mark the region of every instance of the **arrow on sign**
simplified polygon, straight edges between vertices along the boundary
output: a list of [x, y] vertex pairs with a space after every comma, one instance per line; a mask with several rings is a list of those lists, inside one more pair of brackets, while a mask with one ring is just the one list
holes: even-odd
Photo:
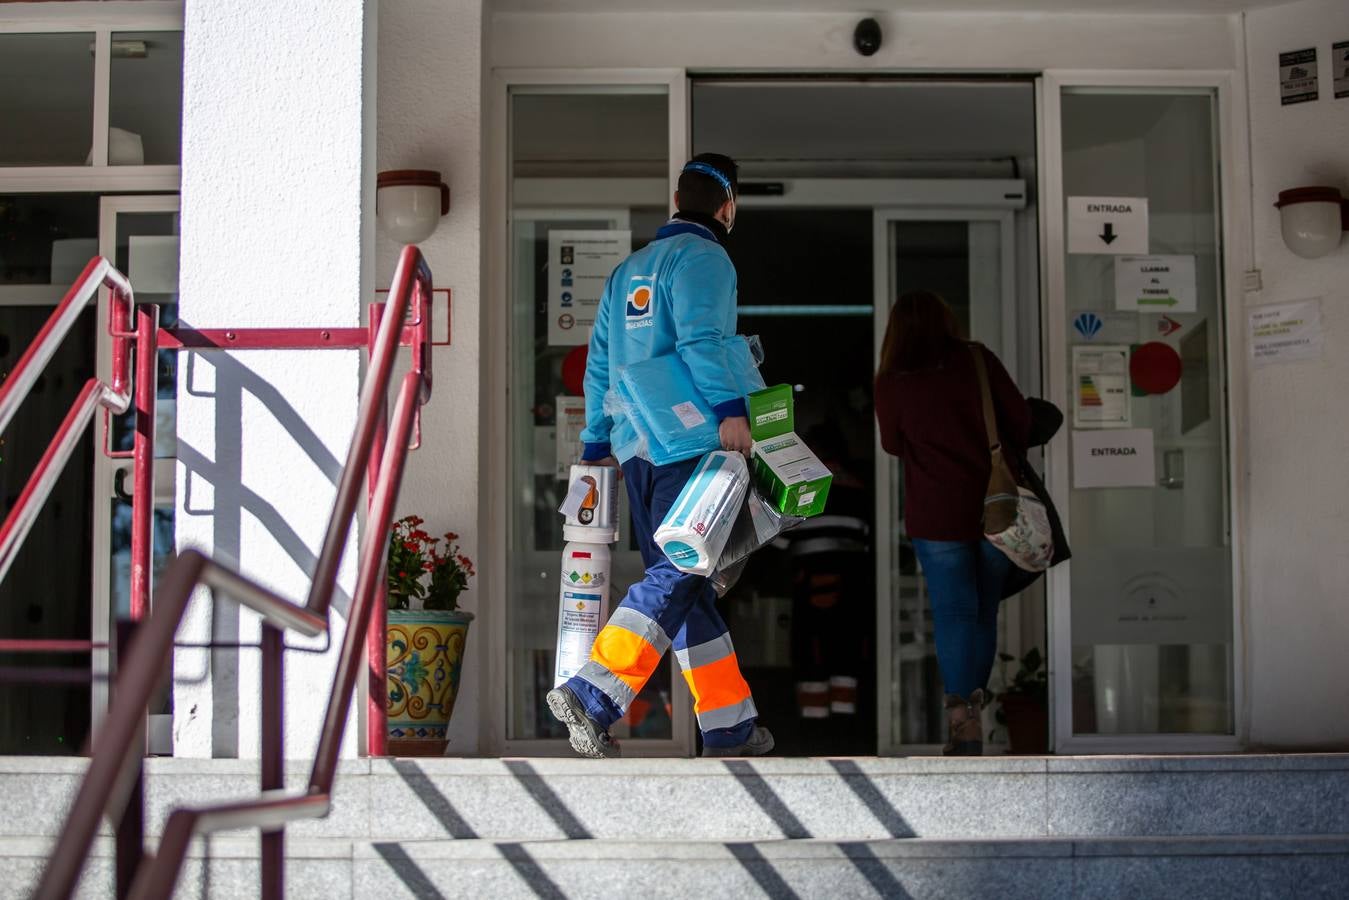
[[1164, 298], [1139, 298], [1138, 301], [1139, 306], [1158, 306], [1173, 307], [1177, 305], [1179, 301], [1172, 297], [1166, 297]]
[[1107, 245], [1111, 243], [1119, 236], [1115, 234], [1113, 227], [1113, 223], [1105, 223], [1103, 232], [1100, 236], [1101, 238]]

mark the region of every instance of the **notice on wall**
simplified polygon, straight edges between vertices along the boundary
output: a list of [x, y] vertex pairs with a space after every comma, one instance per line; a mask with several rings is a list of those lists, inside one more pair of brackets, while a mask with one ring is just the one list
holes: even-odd
[[1086, 310], [1073, 314], [1071, 321], [1073, 333], [1070, 337], [1076, 342], [1084, 342], [1106, 344], [1129, 344], [1139, 340], [1140, 318], [1136, 313]]
[[1253, 365], [1259, 366], [1321, 358], [1324, 340], [1321, 317], [1320, 298], [1287, 303], [1262, 306], [1252, 309], [1249, 314], [1250, 356]]
[[1194, 255], [1154, 255], [1150, 256], [1121, 256], [1115, 262], [1115, 299], [1117, 309], [1144, 312], [1197, 312], [1196, 261]]
[[550, 346], [584, 345], [588, 343], [606, 280], [615, 267], [631, 252], [631, 232], [626, 230], [554, 230], [549, 232], [548, 283], [548, 342]]
[[1127, 346], [1089, 346], [1075, 345], [1073, 351], [1074, 424], [1080, 428], [1123, 428], [1131, 424], [1131, 405], [1128, 368], [1129, 350]]
[[1073, 254], [1096, 254], [1141, 255], [1149, 252], [1148, 198], [1130, 197], [1082, 197], [1074, 196], [1067, 199], [1068, 217], [1068, 253]]
[[1117, 429], [1113, 430], [1075, 430], [1072, 435], [1073, 451], [1073, 483], [1075, 488], [1151, 487], [1157, 486], [1153, 431], [1149, 429]]
[[1281, 106], [1313, 101], [1318, 98], [1317, 50], [1314, 47], [1302, 50], [1279, 53], [1280, 90]]
[[565, 481], [570, 478], [570, 466], [580, 462], [583, 449], [581, 434], [585, 424], [585, 401], [583, 397], [560, 395], [556, 397], [556, 463], [555, 476], [558, 481]]
[[1349, 98], [1349, 41], [1344, 41], [1333, 44], [1331, 53], [1334, 97], [1338, 99]]

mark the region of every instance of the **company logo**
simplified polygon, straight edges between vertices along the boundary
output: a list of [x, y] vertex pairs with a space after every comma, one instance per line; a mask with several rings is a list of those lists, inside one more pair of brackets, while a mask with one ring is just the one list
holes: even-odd
[[1172, 334], [1184, 327], [1178, 322], [1168, 316], [1163, 315], [1157, 323], [1158, 334], [1164, 337]]
[[629, 322], [651, 318], [653, 310], [653, 276], [634, 276], [630, 282], [626, 307], [626, 317]]
[[1073, 321], [1073, 327], [1085, 340], [1094, 340], [1100, 333], [1105, 325], [1103, 321], [1096, 313], [1086, 312], [1078, 315]]

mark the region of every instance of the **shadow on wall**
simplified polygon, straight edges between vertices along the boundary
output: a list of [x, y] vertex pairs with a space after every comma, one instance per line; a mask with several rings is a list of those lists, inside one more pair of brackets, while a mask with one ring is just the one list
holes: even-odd
[[[266, 573], [248, 572], [240, 563], [244, 513], [256, 520], [300, 570], [311, 576], [318, 560], [317, 554], [291, 526], [272, 503], [243, 485], [242, 421], [245, 392], [261, 404], [335, 489], [343, 466], [294, 407], [271, 383], [225, 352], [212, 352], [208, 362], [215, 378], [201, 378], [202, 352], [187, 352], [184, 394], [214, 400], [214, 460], [179, 438], [177, 455], [186, 473], [185, 492], [179, 515], [212, 517], [212, 556], [267, 584]], [[240, 645], [242, 608], [234, 602], [212, 603], [210, 635], [210, 677], [212, 681], [213, 726], [212, 745], [216, 756], [234, 757], [240, 754], [238, 730], [240, 651], [254, 645]], [[339, 585], [334, 592], [332, 607], [345, 619], [352, 597]], [[193, 485], [203, 483], [212, 487], [205, 506]], [[193, 387], [214, 381], [210, 390]], [[326, 648], [286, 648], [321, 652]], [[174, 677], [180, 682], [198, 680]]]

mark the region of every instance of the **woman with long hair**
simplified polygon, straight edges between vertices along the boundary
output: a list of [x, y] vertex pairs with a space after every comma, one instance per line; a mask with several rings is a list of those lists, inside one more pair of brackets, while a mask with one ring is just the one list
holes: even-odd
[[1023, 458], [1031, 432], [1029, 405], [995, 355], [985, 347], [964, 341], [952, 310], [942, 297], [930, 291], [909, 291], [900, 296], [891, 311], [875, 385], [875, 402], [882, 447], [904, 463], [904, 526], [926, 577], [934, 622], [937, 657], [945, 689], [949, 736], [944, 755], [981, 755], [982, 747], [981, 709], [987, 702], [987, 685], [996, 657], [998, 609], [1014, 565], [983, 536], [983, 503], [992, 468], [975, 353], [982, 355], [995, 407], [999, 437], [1009, 458]]

